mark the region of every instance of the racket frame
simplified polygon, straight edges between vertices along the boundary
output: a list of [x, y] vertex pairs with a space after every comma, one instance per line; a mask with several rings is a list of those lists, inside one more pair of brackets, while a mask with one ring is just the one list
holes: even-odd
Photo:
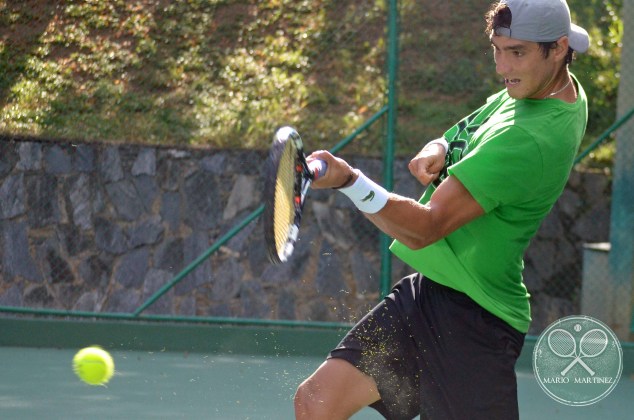
[[[325, 173], [325, 162], [319, 160], [315, 165], [307, 163], [302, 140], [299, 134], [294, 128], [286, 126], [281, 128], [275, 133], [273, 141], [265, 167], [264, 198], [265, 196], [264, 231], [268, 256], [271, 263], [278, 264], [286, 262], [293, 252], [298, 236], [306, 196], [310, 186], [315, 177]], [[282, 248], [278, 249], [275, 232], [275, 217], [276, 185], [281, 157], [289, 141], [294, 149], [294, 176], [292, 204], [294, 211], [293, 222], [287, 228], [286, 240]]]

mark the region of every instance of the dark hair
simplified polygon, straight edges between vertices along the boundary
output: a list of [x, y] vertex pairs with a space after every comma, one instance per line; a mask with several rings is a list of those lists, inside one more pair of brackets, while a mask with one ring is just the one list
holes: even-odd
[[[487, 25], [485, 31], [489, 37], [493, 36], [499, 28], [510, 28], [512, 20], [512, 15], [511, 11], [505, 3], [499, 2], [492, 5], [492, 6], [486, 14], [485, 18]], [[551, 49], [557, 48], [557, 41], [550, 41], [548, 42], [537, 42], [544, 58], [548, 57]], [[567, 65], [571, 64], [574, 58], [574, 50], [568, 46], [568, 51], [565, 60], [565, 64]]]

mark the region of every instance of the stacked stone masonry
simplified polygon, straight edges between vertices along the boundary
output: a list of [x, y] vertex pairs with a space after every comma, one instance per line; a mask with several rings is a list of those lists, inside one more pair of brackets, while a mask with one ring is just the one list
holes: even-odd
[[[10, 306], [98, 312], [131, 313], [230, 230], [262, 205], [260, 174], [266, 151], [183, 149], [138, 145], [73, 143], [2, 137], [0, 141], [0, 306]], [[289, 263], [273, 267], [267, 260], [261, 222], [256, 219], [151, 306], [143, 313], [181, 316], [230, 317], [345, 322], [354, 322], [379, 299], [379, 274], [378, 233], [341, 193], [311, 190], [296, 251]], [[574, 172], [563, 194], [526, 253], [525, 280], [532, 295], [534, 328], [536, 332], [555, 319], [578, 311], [583, 243], [608, 240], [610, 181], [604, 174]], [[407, 160], [395, 161], [395, 192], [417, 198], [423, 190], [407, 172]], [[348, 157], [349, 161], [376, 180], [381, 180], [381, 159]], [[410, 270], [394, 258], [394, 281]]]

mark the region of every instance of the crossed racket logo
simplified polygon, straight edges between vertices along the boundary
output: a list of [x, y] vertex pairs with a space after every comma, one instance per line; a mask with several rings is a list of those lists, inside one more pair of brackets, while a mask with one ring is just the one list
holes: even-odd
[[560, 328], [556, 328], [550, 332], [547, 339], [550, 350], [556, 355], [562, 358], [572, 358], [573, 360], [560, 372], [563, 377], [577, 364], [581, 365], [591, 376], [595, 376], [595, 371], [590, 368], [584, 360], [593, 358], [598, 356], [605, 352], [609, 341], [606, 332], [597, 328], [588, 331], [580, 338], [578, 347], [575, 337], [570, 332]]
[[557, 320], [551, 324], [539, 335], [533, 351], [533, 369], [538, 384], [547, 395], [560, 403], [573, 406], [584, 406], [596, 403], [607, 396], [618, 384], [623, 368], [623, 354], [619, 339], [607, 325], [597, 319], [584, 315], [572, 315]]

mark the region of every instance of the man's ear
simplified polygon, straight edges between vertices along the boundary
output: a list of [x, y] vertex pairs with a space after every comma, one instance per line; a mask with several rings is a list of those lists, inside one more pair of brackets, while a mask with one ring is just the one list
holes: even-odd
[[557, 40], [557, 44], [555, 48], [553, 49], [552, 53], [554, 53], [557, 59], [564, 59], [567, 54], [568, 54], [569, 46], [569, 40], [568, 36], [563, 36]]

